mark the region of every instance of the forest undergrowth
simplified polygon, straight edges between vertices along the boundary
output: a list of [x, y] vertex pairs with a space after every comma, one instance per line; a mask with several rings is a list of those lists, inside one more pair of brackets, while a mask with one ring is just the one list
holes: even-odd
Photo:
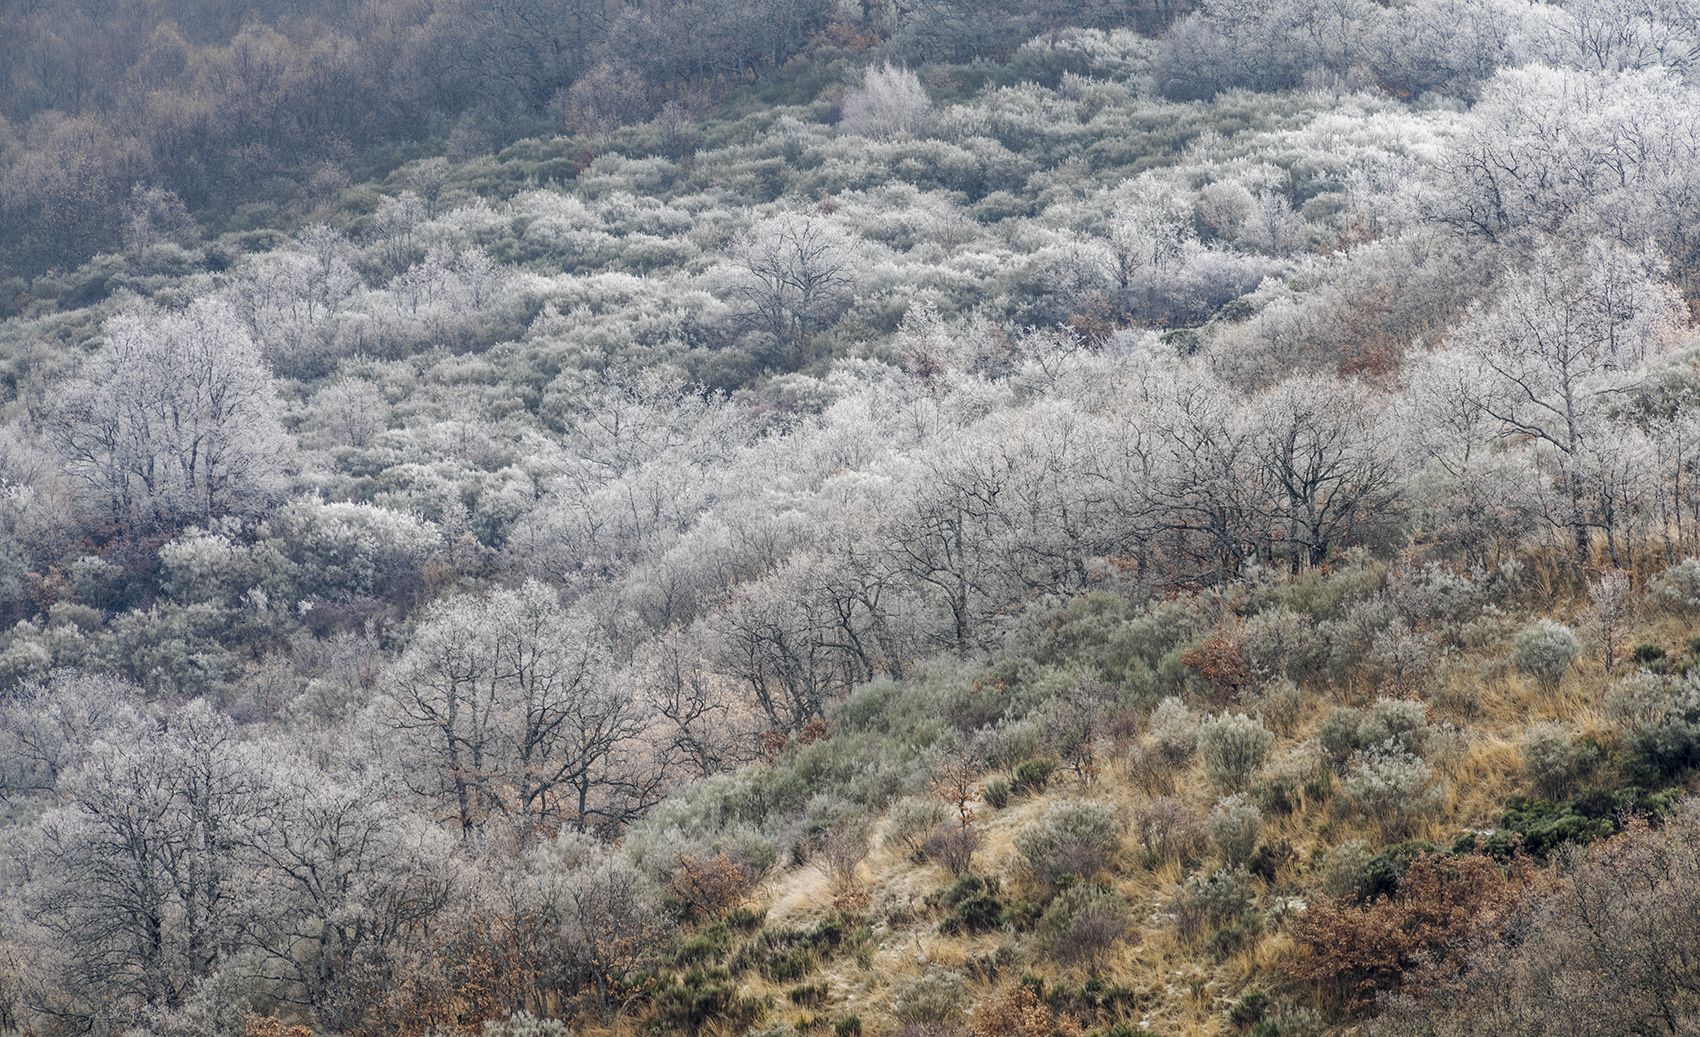
[[241, 6], [123, 0], [102, 15], [47, 1], [0, 15], [0, 547], [0, 1035], [884, 1037], [1143, 1037], [1615, 1033], [1689, 1033], [1700, 1001], [1700, 816], [1688, 799], [1700, 759], [1700, 114], [1694, 10], [1682, 3], [1112, 3], [540, 2]]

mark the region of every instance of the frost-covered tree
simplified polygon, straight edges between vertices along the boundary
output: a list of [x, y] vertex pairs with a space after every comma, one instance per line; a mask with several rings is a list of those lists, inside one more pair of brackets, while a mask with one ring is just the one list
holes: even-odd
[[907, 68], [896, 68], [888, 62], [882, 68], [871, 67], [865, 72], [862, 84], [847, 93], [843, 102], [841, 128], [850, 133], [877, 140], [884, 140], [925, 135], [935, 119], [932, 103], [915, 73]]
[[66, 470], [80, 490], [85, 507], [100, 518], [146, 531], [164, 530], [229, 514], [256, 514], [277, 503], [286, 488], [291, 458], [270, 376], [238, 316], [217, 299], [201, 299], [177, 314], [145, 307], [110, 319], [105, 346], [88, 362], [82, 377], [67, 385], [52, 401], [49, 426]]
[[737, 242], [733, 254], [745, 275], [734, 290], [743, 307], [743, 320], [752, 327], [766, 332], [787, 349], [786, 364], [807, 355], [808, 341], [837, 321], [847, 309], [858, 279], [853, 245], [847, 235], [826, 217], [786, 213], [761, 222]]
[[533, 580], [516, 590], [448, 600], [430, 610], [388, 678], [389, 698], [376, 704], [378, 718], [401, 736], [405, 757], [414, 761], [403, 778], [468, 838], [501, 817], [521, 842], [559, 828], [615, 830], [655, 799], [661, 776], [639, 741], [649, 722], [648, 710], [616, 676], [604, 634], [587, 616], [562, 608], [555, 591]]
[[1531, 440], [1553, 475], [1557, 494], [1546, 510], [1549, 523], [1568, 532], [1579, 560], [1586, 555], [1591, 530], [1609, 520], [1590, 484], [1610, 472], [1590, 472], [1592, 444], [1621, 440], [1611, 434], [1608, 406], [1631, 371], [1670, 348], [1676, 308], [1670, 291], [1658, 280], [1656, 262], [1643, 252], [1597, 244], [1575, 260], [1546, 247], [1537, 250], [1529, 270], [1514, 273], [1496, 306], [1464, 320], [1452, 337], [1461, 362], [1474, 370], [1464, 389], [1472, 423], [1492, 422], [1498, 436]]
[[37, 921], [56, 940], [62, 974], [56, 977], [67, 998], [56, 1006], [67, 1016], [89, 1022], [142, 1009], [178, 1009], [197, 982], [211, 975], [236, 946], [256, 907], [257, 870], [245, 855], [261, 805], [260, 761], [238, 743], [232, 723], [198, 700], [152, 730], [136, 730], [92, 746], [87, 759], [61, 781], [62, 802], [42, 817], [31, 852], [32, 880], [23, 893]]

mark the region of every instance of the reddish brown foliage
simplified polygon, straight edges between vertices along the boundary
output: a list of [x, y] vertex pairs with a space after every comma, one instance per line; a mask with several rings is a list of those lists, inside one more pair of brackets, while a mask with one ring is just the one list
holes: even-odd
[[1089, 347], [1095, 350], [1102, 349], [1115, 332], [1129, 326], [1133, 316], [1124, 310], [1119, 310], [1113, 306], [1110, 300], [1100, 293], [1089, 297], [1080, 311], [1070, 315], [1065, 322], [1068, 327], [1079, 333]]
[[670, 882], [672, 893], [682, 902], [689, 905], [699, 914], [721, 920], [739, 906], [753, 882], [748, 870], [723, 853], [713, 857], [682, 856]]
[[1056, 1033], [1067, 1037], [1079, 1037], [1082, 1029], [1078, 1020], [1067, 1014], [1054, 1017], [1030, 987], [1020, 986], [1005, 992], [1001, 997], [983, 1002], [974, 1009], [970, 1024], [971, 1037], [1053, 1037]]
[[1394, 897], [1382, 897], [1366, 907], [1345, 899], [1316, 904], [1295, 917], [1288, 926], [1294, 939], [1311, 954], [1287, 968], [1295, 980], [1312, 983], [1350, 1011], [1373, 1005], [1377, 990], [1401, 989], [1408, 993], [1420, 992], [1454, 967], [1477, 937], [1494, 931], [1518, 902], [1531, 877], [1527, 865], [1519, 860], [1507, 875], [1492, 858], [1477, 856], [1455, 858], [1429, 854], [1412, 862]]
[[866, 33], [859, 33], [854, 26], [835, 21], [829, 24], [825, 30], [818, 31], [810, 36], [810, 52], [822, 46], [840, 48], [856, 54], [863, 54], [881, 43], [880, 37], [871, 30]]
[[780, 755], [790, 742], [789, 734], [776, 728], [772, 728], [762, 732], [757, 736], [760, 743], [763, 762], [771, 764]]
[[1222, 625], [1202, 644], [1183, 653], [1179, 659], [1182, 664], [1196, 671], [1211, 687], [1217, 698], [1225, 702], [1237, 699], [1243, 690], [1253, 685], [1252, 673], [1243, 650], [1243, 634], [1237, 619], [1231, 626]]
[[312, 1037], [312, 1028], [302, 1025], [287, 1025], [274, 1016], [257, 1016], [249, 1014], [245, 1021], [245, 1037]]

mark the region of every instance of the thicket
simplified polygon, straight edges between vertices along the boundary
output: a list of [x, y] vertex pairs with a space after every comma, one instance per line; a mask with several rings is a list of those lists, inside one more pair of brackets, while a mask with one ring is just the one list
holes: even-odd
[[[1381, 1027], [1475, 1026], [1488, 974], [1519, 999], [1575, 981], [1638, 1026], [1672, 1007], [1659, 975], [1690, 979], [1682, 946], [1654, 940], [1621, 988], [1578, 973], [1621, 952], [1558, 917], [1605, 906], [1666, 936], [1694, 931], [1648, 897], [1681, 896], [1682, 788], [1700, 763], [1692, 306], [1696, 294], [1693, 27], [1677, 10], [1589, 5], [994, 4], [931, 1], [907, 7], [797, 3], [171, 6], [23, 4], [0, 18], [0, 595], [0, 1032], [262, 1034], [588, 1031], [1137, 1037], [1226, 1025], [1269, 1036], [1356, 1025], [1397, 988]], [[1556, 932], [1551, 960], [1519, 939]]]

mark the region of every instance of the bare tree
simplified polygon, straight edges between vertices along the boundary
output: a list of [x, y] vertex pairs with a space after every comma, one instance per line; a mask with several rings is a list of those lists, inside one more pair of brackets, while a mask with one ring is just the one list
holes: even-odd
[[810, 339], [836, 322], [848, 307], [857, 281], [851, 240], [825, 217], [787, 213], [762, 222], [738, 242], [733, 254], [748, 275], [735, 290], [745, 305], [745, 321], [795, 349], [805, 360]]
[[237, 316], [223, 302], [203, 298], [177, 314], [145, 308], [109, 320], [106, 345], [87, 365], [85, 373], [55, 398], [49, 424], [69, 475], [82, 487], [87, 506], [115, 522], [159, 530], [229, 514], [255, 514], [276, 502], [285, 488], [290, 455], [270, 377]]
[[505, 815], [523, 842], [558, 826], [613, 830], [656, 800], [660, 786], [659, 767], [639, 750], [649, 720], [630, 690], [614, 676], [605, 637], [589, 618], [562, 608], [553, 590], [533, 580], [516, 590], [450, 600], [433, 608], [389, 677], [392, 693], [384, 712], [422, 762], [407, 779], [415, 791], [442, 804], [464, 837], [482, 829], [493, 815]]
[[394, 810], [392, 779], [378, 774], [330, 773], [300, 752], [277, 744], [266, 748], [270, 762], [250, 849], [265, 878], [264, 908], [250, 925], [250, 939], [268, 955], [272, 968], [300, 983], [305, 1000], [325, 1027], [342, 1030], [357, 1022], [366, 1008], [348, 980], [365, 964], [380, 959], [415, 927], [442, 911], [455, 889], [453, 837], [424, 818]]
[[881, 68], [870, 67], [865, 73], [863, 83], [845, 95], [841, 127], [847, 132], [878, 140], [886, 140], [924, 135], [935, 119], [932, 103], [915, 73], [906, 68], [895, 68], [888, 62]]
[[253, 904], [255, 872], [243, 858], [261, 800], [257, 762], [236, 741], [232, 724], [199, 700], [173, 714], [159, 730], [133, 733], [128, 740], [97, 743], [88, 759], [61, 783], [66, 801], [42, 817], [36, 850], [36, 879], [26, 893], [39, 922], [64, 943], [70, 974], [63, 979], [88, 1019], [114, 1005], [177, 1008], [195, 983], [211, 974], [238, 943]]
[[1645, 253], [1598, 245], [1576, 260], [1544, 247], [1537, 251], [1529, 271], [1514, 274], [1497, 307], [1463, 322], [1453, 337], [1476, 371], [1470, 392], [1473, 408], [1494, 424], [1500, 437], [1536, 443], [1553, 471], [1558, 493], [1547, 517], [1555, 528], [1568, 530], [1578, 559], [1586, 557], [1591, 528], [1603, 521], [1587, 485], [1588, 440], [1606, 433], [1606, 409], [1640, 364], [1670, 348], [1676, 301], [1657, 278], [1653, 262]]

